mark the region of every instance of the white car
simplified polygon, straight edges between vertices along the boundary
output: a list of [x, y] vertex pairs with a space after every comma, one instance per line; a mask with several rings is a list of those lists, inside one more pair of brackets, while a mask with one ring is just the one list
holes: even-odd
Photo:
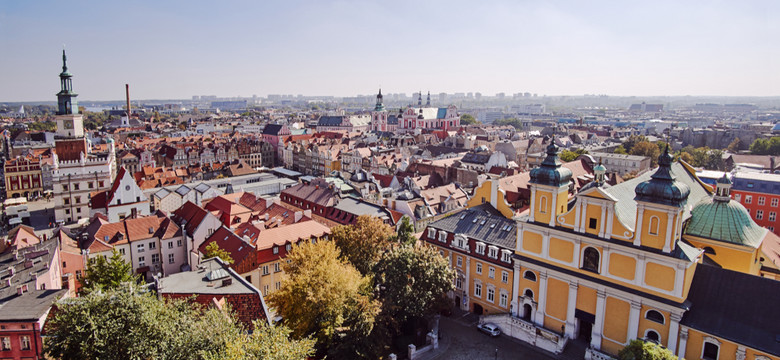
[[499, 327], [495, 324], [491, 323], [485, 323], [481, 324], [477, 325], [478, 330], [482, 331], [491, 336], [496, 337], [500, 335], [501, 331]]

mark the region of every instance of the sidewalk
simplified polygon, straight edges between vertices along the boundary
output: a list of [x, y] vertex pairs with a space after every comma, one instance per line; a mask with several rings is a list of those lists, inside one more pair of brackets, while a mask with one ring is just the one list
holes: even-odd
[[[414, 360], [428, 360], [437, 359], [447, 352], [455, 335], [448, 333], [448, 329], [443, 329], [443, 323], [440, 319], [439, 328], [439, 345], [438, 349], [432, 350], [421, 355]], [[479, 320], [479, 316], [469, 312], [461, 310], [458, 308], [454, 308], [452, 314], [446, 318], [466, 327], [474, 327]], [[442, 320], [445, 318], [442, 315]]]

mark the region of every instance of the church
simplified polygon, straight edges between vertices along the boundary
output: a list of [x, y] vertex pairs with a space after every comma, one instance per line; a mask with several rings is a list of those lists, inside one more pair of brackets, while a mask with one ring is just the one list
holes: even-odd
[[[673, 160], [667, 149], [658, 158], [658, 169], [612, 187], [605, 182], [606, 168], [600, 164], [594, 168], [596, 179], [573, 196], [568, 192], [572, 174], [559, 160], [557, 147], [551, 141], [543, 163], [530, 172], [531, 205], [528, 212], [514, 218], [517, 230], [516, 246], [513, 254], [512, 299], [510, 314], [502, 326], [536, 332], [548, 332], [557, 341], [551, 350], [556, 352], [576, 342], [586, 349], [585, 358], [604, 359], [614, 356], [634, 338], [661, 344], [683, 359], [780, 359], [780, 284], [778, 280], [778, 237], [755, 223], [742, 205], [730, 199], [731, 182], [724, 176], [714, 188], [701, 182], [687, 163]], [[515, 330], [502, 328], [506, 334]]]
[[383, 104], [383, 96], [380, 89], [378, 94], [375, 108], [371, 113], [371, 129], [378, 132], [399, 132], [407, 133], [417, 131], [424, 129], [433, 130], [456, 131], [460, 126], [460, 120], [456, 106], [452, 105], [440, 108], [431, 106], [430, 93], [428, 93], [426, 105], [422, 105], [422, 91], [418, 95], [418, 102], [417, 107], [408, 106], [406, 109], [401, 108], [397, 114], [390, 114]]

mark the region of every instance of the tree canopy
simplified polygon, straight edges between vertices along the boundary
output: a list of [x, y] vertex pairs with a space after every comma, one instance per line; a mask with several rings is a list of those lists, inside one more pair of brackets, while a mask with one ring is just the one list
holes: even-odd
[[331, 238], [339, 249], [341, 254], [341, 257], [353, 265], [361, 274], [366, 275], [370, 273], [372, 268], [380, 258], [381, 252], [388, 248], [390, 243], [395, 236], [394, 228], [384, 223], [380, 218], [366, 215], [362, 215], [357, 218], [355, 225], [340, 225], [331, 229]]
[[573, 151], [567, 150], [563, 150], [560, 154], [559, 158], [560, 156], [561, 161], [566, 162], [570, 162], [575, 160], [577, 160], [575, 159], [581, 155], [586, 154], [589, 152], [587, 150], [583, 149], [577, 149]]
[[463, 114], [460, 119], [461, 126], [462, 125], [471, 125], [479, 123], [474, 116], [473, 116], [469, 114]]
[[507, 118], [505, 119], [499, 119], [494, 122], [494, 125], [499, 125], [497, 126], [506, 125], [510, 125], [514, 127], [519, 130], [523, 129], [522, 121], [516, 118]]
[[676, 360], [679, 358], [673, 354], [671, 350], [664, 348], [657, 344], [636, 339], [632, 341], [618, 353], [618, 360]]
[[204, 254], [205, 258], [218, 257], [224, 262], [228, 264], [233, 264], [234, 260], [227, 251], [219, 247], [218, 243], [215, 241], [210, 243], [206, 246]]
[[769, 139], [763, 138], [757, 139], [750, 145], [749, 149], [751, 154], [758, 155], [780, 155], [780, 137], [773, 137]]
[[397, 229], [397, 233], [395, 237], [395, 241], [401, 244], [413, 244], [417, 242], [417, 239], [414, 235], [414, 226], [409, 220], [408, 216], [403, 216], [399, 225]]
[[103, 256], [95, 256], [89, 259], [83, 276], [79, 280], [81, 284], [81, 291], [86, 292], [102, 289], [104, 290], [117, 289], [125, 283], [134, 283], [138, 281], [138, 277], [132, 273], [132, 266], [124, 260], [123, 256], [114, 248], [110, 259]]
[[652, 143], [648, 141], [640, 141], [630, 147], [629, 154], [633, 155], [650, 157], [653, 167], [657, 166], [658, 158], [661, 152], [657, 144]]

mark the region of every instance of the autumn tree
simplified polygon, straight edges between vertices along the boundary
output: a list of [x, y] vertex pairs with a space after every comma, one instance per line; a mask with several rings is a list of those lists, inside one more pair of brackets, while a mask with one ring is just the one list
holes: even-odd
[[380, 218], [366, 215], [362, 215], [357, 218], [355, 225], [340, 225], [331, 229], [331, 238], [340, 251], [341, 257], [353, 265], [361, 274], [366, 275], [370, 273], [372, 268], [380, 258], [382, 252], [387, 249], [395, 234], [393, 227], [384, 223]]
[[639, 135], [631, 135], [622, 145], [625, 150], [627, 153], [631, 153], [632, 150], [635, 145], [641, 142], [647, 142], [647, 138], [645, 136]]
[[83, 276], [79, 280], [81, 284], [81, 291], [86, 293], [100, 289], [107, 290], [119, 288], [123, 284], [137, 282], [138, 278], [132, 271], [132, 266], [124, 260], [123, 256], [114, 248], [110, 258], [98, 255], [89, 259]]
[[736, 153], [741, 149], [742, 143], [741, 139], [737, 137], [728, 145], [727, 149], [729, 152]]
[[235, 262], [227, 251], [219, 247], [218, 243], [215, 240], [206, 246], [204, 256], [206, 258], [218, 257], [224, 262], [228, 264], [232, 264]]
[[653, 167], [657, 166], [657, 161], [661, 151], [657, 145], [648, 141], [642, 141], [637, 143], [629, 149], [629, 154], [634, 155], [650, 157]]
[[287, 256], [288, 263], [282, 266], [287, 277], [283, 280], [280, 288], [268, 296], [267, 301], [283, 319], [283, 323], [291, 329], [293, 337], [300, 338], [311, 335], [316, 341], [319, 355], [329, 354], [337, 358], [359, 358], [364, 356], [350, 352], [354, 351], [355, 345], [368, 336], [373, 329], [374, 320], [380, 309], [380, 304], [372, 298], [371, 280], [363, 275], [341, 257], [339, 250], [333, 242], [323, 241], [315, 243], [304, 243], [295, 247]]

